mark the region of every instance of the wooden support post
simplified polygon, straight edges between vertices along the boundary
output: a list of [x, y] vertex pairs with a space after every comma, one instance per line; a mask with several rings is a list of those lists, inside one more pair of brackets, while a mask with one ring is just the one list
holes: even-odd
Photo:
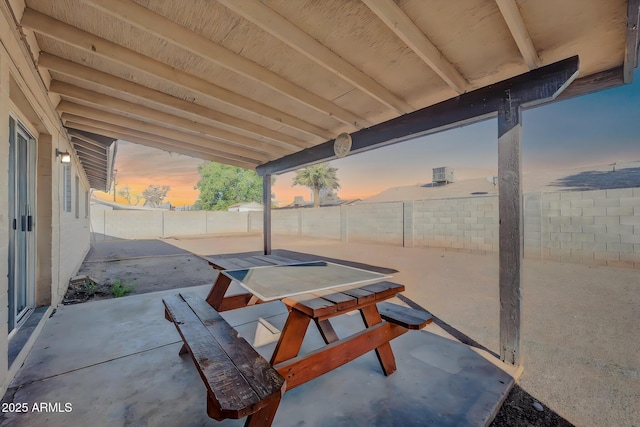
[[264, 247], [264, 255], [271, 255], [271, 174], [266, 174], [263, 178], [263, 225]]
[[499, 188], [499, 283], [500, 305], [500, 356], [502, 361], [514, 365], [519, 365], [521, 361], [520, 341], [521, 319], [521, 295], [523, 235], [522, 217], [523, 213], [521, 171], [522, 167], [521, 150], [521, 107], [518, 101], [512, 99], [511, 92], [507, 89], [503, 105], [498, 109], [498, 162]]

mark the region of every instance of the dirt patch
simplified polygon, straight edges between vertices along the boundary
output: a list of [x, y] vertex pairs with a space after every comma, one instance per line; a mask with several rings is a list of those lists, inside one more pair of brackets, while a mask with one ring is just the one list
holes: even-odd
[[490, 427], [574, 427], [572, 424], [547, 407], [542, 404], [516, 384], [508, 395]]
[[61, 304], [68, 305], [83, 303], [92, 300], [104, 299], [113, 297], [111, 285], [100, 284], [88, 276], [78, 276], [70, 280], [70, 283], [66, 293]]

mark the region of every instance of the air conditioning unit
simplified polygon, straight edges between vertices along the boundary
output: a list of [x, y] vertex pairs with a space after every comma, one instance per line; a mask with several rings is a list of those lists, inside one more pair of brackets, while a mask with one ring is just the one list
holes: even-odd
[[450, 183], [455, 182], [455, 178], [454, 169], [450, 167], [439, 167], [437, 168], [433, 168], [433, 175], [432, 182], [438, 184], [446, 184]]

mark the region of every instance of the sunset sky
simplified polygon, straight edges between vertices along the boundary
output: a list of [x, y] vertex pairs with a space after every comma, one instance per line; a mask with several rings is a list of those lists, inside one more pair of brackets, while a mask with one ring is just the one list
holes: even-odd
[[[550, 170], [607, 164], [617, 161], [640, 161], [640, 71], [636, 70], [633, 84], [525, 111], [523, 115], [523, 164], [525, 173], [541, 170]], [[432, 167], [452, 166], [458, 179], [484, 177], [497, 174], [497, 122], [492, 120], [397, 144], [330, 162], [338, 171], [341, 187], [338, 194], [344, 199], [368, 197], [390, 187], [431, 182]], [[118, 190], [127, 184], [134, 193], [140, 193], [150, 185], [169, 185], [171, 189], [165, 200], [177, 206], [192, 205], [199, 193], [194, 188], [199, 178], [197, 166], [202, 160], [164, 152], [124, 141], [119, 141], [116, 165]], [[281, 206], [290, 203], [297, 194], [310, 200], [310, 191], [302, 187], [291, 187], [294, 172], [277, 176], [273, 191]], [[96, 196], [109, 199], [114, 196], [95, 191]], [[125, 203], [119, 196], [118, 201]]]

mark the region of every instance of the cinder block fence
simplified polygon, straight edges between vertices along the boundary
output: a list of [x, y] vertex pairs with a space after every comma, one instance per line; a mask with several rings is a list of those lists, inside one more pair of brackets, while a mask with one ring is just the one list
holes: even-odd
[[[473, 253], [485, 253], [498, 252], [498, 196], [475, 197], [365, 204], [315, 209], [282, 209], [272, 211], [272, 233], [355, 242], [385, 244], [408, 247], [434, 247]], [[524, 195], [524, 258], [584, 264], [640, 269], [640, 188], [621, 189], [588, 191], [567, 191], [551, 193], [529, 193]], [[92, 231], [98, 235], [132, 239], [239, 232], [262, 232], [262, 212], [182, 212], [142, 211], [92, 211]]]

